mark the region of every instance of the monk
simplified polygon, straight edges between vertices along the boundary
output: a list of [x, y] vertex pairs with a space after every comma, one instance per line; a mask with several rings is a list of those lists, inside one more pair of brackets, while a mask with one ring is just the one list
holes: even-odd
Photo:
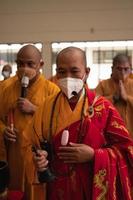
[[2, 74], [4, 78], [5, 81], [7, 79], [10, 78], [12, 72], [12, 68], [11, 65], [7, 64], [3, 66], [2, 70]]
[[125, 123], [132, 137], [133, 137], [133, 124], [132, 120], [133, 106], [133, 79], [130, 77], [131, 73], [131, 68], [130, 61], [128, 56], [123, 54], [119, 54], [115, 56], [113, 60], [112, 73], [111, 78], [101, 81], [96, 88], [96, 92], [97, 94], [105, 96], [107, 99], [111, 101], [119, 112]]
[[[40, 70], [44, 63], [40, 52], [35, 46], [31, 45], [26, 45], [20, 49], [17, 55], [17, 61], [16, 59], [17, 67], [17, 74], [12, 80], [8, 86], [4, 90], [0, 96], [0, 139], [1, 147], [0, 156], [0, 160], [5, 160], [8, 162], [10, 173], [10, 179], [9, 190], [16, 190], [23, 191], [26, 195], [30, 193], [28, 186], [32, 192], [32, 189], [27, 182], [27, 178], [25, 178], [24, 159], [21, 155], [21, 146], [23, 135], [22, 133], [25, 127], [29, 125], [35, 113], [39, 106], [44, 102], [45, 98], [58, 92], [59, 88], [54, 84], [44, 78], [44, 76], [40, 74]], [[21, 82], [24, 76], [25, 76], [29, 83], [26, 89], [22, 90]], [[22, 91], [26, 91], [26, 96], [22, 96]], [[30, 196], [26, 196], [26, 199], [30, 200]], [[40, 200], [42, 198], [37, 198]]]
[[2, 74], [4, 78], [4, 79], [0, 81], [0, 95], [2, 91], [2, 90], [10, 84], [10, 81], [11, 83], [13, 78], [14, 80], [15, 76], [13, 77], [11, 77], [12, 69], [11, 65], [7, 64], [3, 66], [2, 70]]
[[[103, 97], [96, 96], [95, 93], [89, 90], [85, 83], [89, 72], [86, 62], [85, 52], [79, 48], [73, 47], [67, 47], [60, 52], [57, 56], [56, 65], [57, 63], [57, 73], [58, 81], [61, 91], [56, 95], [47, 98], [43, 105], [35, 115], [31, 125], [24, 131], [23, 152], [25, 156], [26, 168], [29, 180], [34, 183], [40, 180], [48, 183], [47, 184], [47, 200], [68, 200], [72, 199], [81, 200], [92, 200], [101, 199], [112, 200], [116, 199], [127, 200], [132, 199], [131, 194], [133, 187], [133, 141], [131, 139], [123, 121], [118, 113], [111, 103]], [[56, 178], [51, 181], [47, 182], [47, 179], [40, 179], [40, 173], [45, 171], [49, 168]], [[42, 150], [42, 143], [43, 141], [51, 146], [50, 151]]]

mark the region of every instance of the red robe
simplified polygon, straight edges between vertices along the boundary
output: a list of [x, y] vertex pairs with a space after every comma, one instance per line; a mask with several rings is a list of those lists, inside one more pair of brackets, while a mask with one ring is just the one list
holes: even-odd
[[[54, 159], [49, 163], [57, 178], [54, 181], [47, 184], [48, 188], [47, 199], [52, 200], [69, 200], [73, 199], [80, 200], [131, 200], [133, 196], [131, 198], [131, 193], [133, 189], [133, 142], [130, 137], [122, 119], [120, 117], [118, 113], [109, 101], [102, 97], [94, 100], [95, 94], [90, 92], [87, 88], [87, 94], [84, 113], [84, 118], [82, 126], [82, 137], [80, 142], [88, 145], [94, 149], [95, 153], [94, 160], [89, 162], [76, 164], [66, 164], [60, 160], [58, 156], [59, 148], [61, 145], [61, 137], [63, 130], [68, 130], [70, 135], [69, 138], [69, 142], [77, 143], [79, 135], [80, 117], [81, 109], [78, 109], [69, 115], [69, 110], [66, 112], [68, 102], [62, 94], [58, 97], [55, 109], [55, 113], [53, 119], [53, 125], [52, 129], [53, 131], [52, 140], [54, 155]], [[27, 151], [31, 144], [39, 145], [38, 137], [48, 137], [49, 120], [53, 102], [53, 99], [48, 99], [45, 103], [43, 112], [37, 114], [34, 120], [34, 131], [31, 129], [32, 134], [30, 144], [28, 142], [23, 145], [28, 147], [25, 156], [27, 156], [27, 167], [32, 171], [27, 171], [32, 180], [35, 173], [35, 167], [32, 174], [33, 164], [32, 162], [32, 168], [30, 164], [31, 159], [29, 159], [30, 151]], [[47, 115], [44, 113], [47, 107]], [[80, 107], [80, 102], [76, 106]], [[92, 113], [90, 113], [90, 107], [91, 109]]]

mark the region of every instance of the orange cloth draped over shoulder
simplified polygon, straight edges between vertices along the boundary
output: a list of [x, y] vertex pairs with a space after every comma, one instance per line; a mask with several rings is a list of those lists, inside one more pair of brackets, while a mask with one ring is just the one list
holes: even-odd
[[[10, 180], [9, 189], [14, 190], [18, 190], [23, 191], [27, 193], [29, 193], [29, 191], [33, 191], [33, 188], [26, 183], [24, 163], [23, 161], [23, 157], [21, 155], [21, 147], [23, 135], [22, 133], [25, 127], [29, 125], [34, 115], [30, 114], [25, 114], [20, 111], [17, 107], [17, 100], [20, 96], [21, 92], [21, 86], [20, 81], [16, 78], [17, 79], [13, 79], [11, 83], [4, 90], [1, 94], [0, 97], [0, 146], [1, 144], [0, 159], [3, 160], [7, 160], [8, 164], [9, 164], [10, 174]], [[45, 79], [43, 75], [39, 75], [38, 79], [29, 87], [28, 86], [28, 90], [26, 98], [33, 104], [37, 106], [37, 110], [45, 100], [45, 98], [58, 92], [60, 90], [59, 89], [56, 85]], [[14, 143], [4, 143], [3, 131], [8, 124], [8, 118], [9, 114], [12, 110], [14, 125], [14, 127], [18, 130], [17, 141]], [[38, 186], [40, 192], [40, 186], [39, 185], [34, 187], [36, 191]], [[42, 199], [38, 197], [39, 200], [41, 200]], [[28, 200], [30, 199], [29, 197]]]
[[13, 81], [17, 79], [17, 78], [16, 74], [15, 76], [9, 78], [5, 80], [0, 81], [0, 95], [4, 89], [10, 85]]
[[[36, 182], [36, 170], [33, 161], [33, 155], [31, 150], [32, 144], [39, 148], [39, 142], [45, 138], [53, 145], [53, 158], [49, 163], [57, 178], [53, 182], [47, 183], [47, 199], [57, 200], [60, 199], [66, 200], [70, 199], [85, 200], [83, 199], [90, 200], [104, 199], [108, 200], [121, 199], [132, 200], [131, 193], [133, 190], [133, 141], [131, 139], [123, 121], [118, 113], [111, 103], [103, 97], [96, 97], [94, 93], [86, 89], [87, 94], [84, 107], [84, 119], [82, 125], [81, 133], [79, 133], [79, 128], [81, 124], [81, 113], [84, 97], [81, 97], [73, 110], [72, 110], [65, 96], [61, 92], [56, 100], [56, 96], [47, 98], [42, 108], [36, 114], [31, 124], [28, 129], [24, 131], [23, 152], [25, 156], [26, 168], [26, 172], [28, 175], [29, 182], [34, 183]], [[64, 130], [69, 130], [69, 142], [77, 143], [79, 142], [91, 146], [95, 151], [94, 160], [85, 163], [67, 164], [60, 160], [58, 156], [59, 148], [61, 145], [61, 137]], [[53, 104], [55, 104], [54, 113], [52, 119], [52, 131], [50, 136], [50, 129], [51, 113], [53, 109]], [[47, 109], [47, 117], [45, 114]]]

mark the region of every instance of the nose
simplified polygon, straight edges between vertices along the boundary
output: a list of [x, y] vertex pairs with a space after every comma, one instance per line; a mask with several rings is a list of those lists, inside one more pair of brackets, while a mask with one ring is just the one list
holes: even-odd
[[121, 69], [121, 74], [124, 75], [125, 75], [125, 69], [123, 69], [125, 68]]
[[64, 78], [68, 78], [66, 77], [72, 78], [73, 77], [71, 73], [72, 72], [67, 72], [64, 74]]

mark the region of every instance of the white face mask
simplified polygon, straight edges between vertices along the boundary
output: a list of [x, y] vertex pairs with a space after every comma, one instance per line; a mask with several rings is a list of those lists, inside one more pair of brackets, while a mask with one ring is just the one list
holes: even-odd
[[68, 78], [63, 78], [58, 80], [58, 84], [61, 89], [65, 95], [66, 95], [68, 99], [72, 98], [75, 94], [77, 94], [82, 90], [84, 83], [82, 79], [77, 78], [73, 78], [67, 77]]
[[8, 71], [3, 71], [2, 73], [4, 77], [4, 78], [8, 78], [10, 76], [10, 72]]

